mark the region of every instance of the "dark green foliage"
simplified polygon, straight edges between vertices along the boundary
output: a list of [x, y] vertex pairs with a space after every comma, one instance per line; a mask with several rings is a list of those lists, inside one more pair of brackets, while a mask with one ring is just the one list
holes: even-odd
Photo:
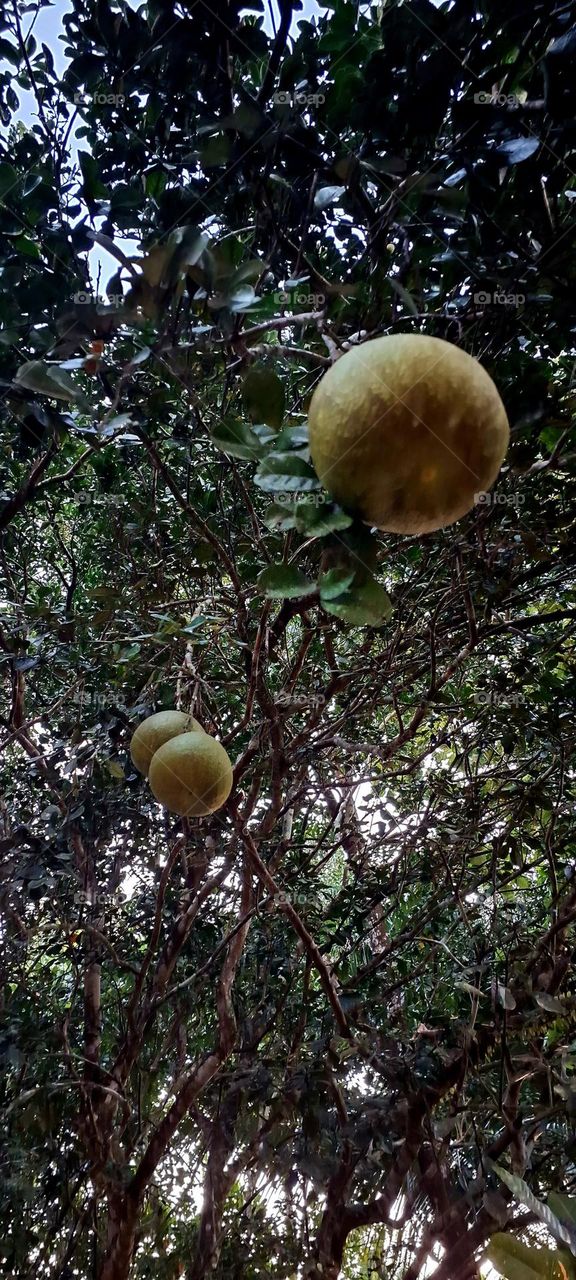
[[[436, 1280], [471, 1280], [492, 1233], [494, 1257], [516, 1257], [505, 1241], [540, 1220], [517, 1179], [561, 1221], [574, 1192], [576, 997], [572, 972], [576, 863], [572, 818], [574, 665], [574, 149], [574, 5], [414, 0], [361, 10], [336, 0], [316, 19], [283, 0], [274, 37], [259, 2], [140, 6], [73, 0], [64, 18], [67, 71], [58, 77], [50, 50], [31, 31], [33, 8], [0, 19], [0, 111], [7, 129], [0, 155], [0, 521], [3, 796], [0, 812], [2, 1151], [0, 1233], [6, 1273], [27, 1280], [174, 1280], [419, 1278], [442, 1247]], [[344, 345], [391, 330], [434, 333], [477, 355], [495, 378], [511, 419], [511, 449], [493, 495], [452, 528], [418, 540], [370, 534], [326, 497], [309, 462], [305, 412], [317, 380]], [[179, 703], [222, 739], [237, 768], [232, 802], [210, 819], [181, 825], [160, 810], [129, 759], [130, 733], [144, 716]], [[39, 113], [31, 128], [16, 122], [21, 89], [34, 91]], [[96, 279], [93, 248], [107, 265]]]

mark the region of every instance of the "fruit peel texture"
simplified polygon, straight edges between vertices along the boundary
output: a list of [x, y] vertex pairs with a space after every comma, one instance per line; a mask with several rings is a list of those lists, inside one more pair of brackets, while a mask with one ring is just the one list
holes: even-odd
[[204, 816], [217, 810], [224, 804], [232, 789], [233, 775], [230, 759], [222, 745], [204, 732], [193, 731], [173, 737], [155, 752], [153, 757], [148, 779], [152, 792], [157, 800], [172, 812], [182, 816], [195, 817]]
[[421, 335], [401, 334], [373, 340], [347, 351], [324, 376], [313, 395], [309, 413], [310, 451], [319, 479], [340, 505], [373, 526], [395, 533], [420, 534], [450, 525], [473, 507], [476, 494], [486, 492], [495, 481], [508, 447], [509, 427], [503, 403], [490, 376], [472, 356], [444, 340]]
[[175, 710], [168, 710], [153, 714], [141, 723], [134, 732], [130, 745], [130, 752], [133, 763], [138, 770], [146, 776], [148, 775], [153, 755], [165, 742], [177, 735], [192, 731], [204, 732], [196, 719], [189, 714]]

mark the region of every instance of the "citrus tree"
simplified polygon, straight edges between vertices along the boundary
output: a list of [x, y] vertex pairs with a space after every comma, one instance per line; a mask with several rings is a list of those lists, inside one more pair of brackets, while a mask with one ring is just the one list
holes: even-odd
[[[571, 810], [574, 737], [573, 319], [574, 5], [414, 0], [362, 7], [334, 0], [315, 18], [289, 0], [267, 14], [262, 3], [72, 0], [64, 15], [65, 73], [34, 31], [41, 1], [2, 15], [0, 246], [2, 768], [2, 1250], [8, 1274], [27, 1280], [188, 1280], [272, 1277], [474, 1280], [485, 1255], [507, 1280], [574, 1277], [576, 995], [572, 973], [576, 886]], [[497, 385], [511, 424], [511, 447], [495, 489], [452, 526], [420, 537], [375, 533], [322, 489], [308, 453], [307, 407], [320, 378], [363, 341], [398, 332], [440, 337], [481, 360]], [[235, 776], [230, 798], [213, 816], [180, 819], [160, 807], [130, 756], [131, 735], [146, 716], [173, 708], [193, 716], [229, 753]], [[18, 120], [22, 89], [37, 101], [31, 125]]]

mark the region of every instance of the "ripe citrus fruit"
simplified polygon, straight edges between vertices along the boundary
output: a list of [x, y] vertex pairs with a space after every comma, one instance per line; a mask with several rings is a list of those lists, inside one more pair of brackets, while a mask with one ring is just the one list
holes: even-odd
[[319, 479], [337, 502], [369, 524], [391, 532], [416, 535], [452, 524], [474, 506], [475, 495], [491, 488], [508, 448], [509, 427], [505, 409], [492, 379], [474, 357], [444, 340], [423, 335], [399, 334], [375, 339], [351, 349], [328, 370], [315, 390], [308, 413], [311, 456]]
[[154, 754], [149, 773], [149, 783], [155, 798], [171, 812], [184, 816], [203, 816], [221, 808], [231, 792], [233, 778], [231, 762], [223, 746], [209, 735], [200, 730], [177, 735], [166, 742]]
[[169, 710], [156, 713], [144, 720], [136, 729], [131, 739], [130, 750], [132, 761], [138, 770], [147, 776], [154, 753], [167, 741], [175, 736], [192, 731], [204, 732], [198, 722], [191, 715], [175, 710]]

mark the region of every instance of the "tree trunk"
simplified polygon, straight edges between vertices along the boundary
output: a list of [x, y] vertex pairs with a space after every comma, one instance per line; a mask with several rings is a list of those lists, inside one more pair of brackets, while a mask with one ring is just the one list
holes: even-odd
[[222, 1147], [216, 1154], [214, 1159], [210, 1157], [204, 1185], [204, 1200], [194, 1258], [190, 1269], [187, 1273], [187, 1280], [204, 1280], [218, 1261], [222, 1243], [222, 1219], [225, 1202], [235, 1176], [227, 1176], [223, 1170], [223, 1165], [229, 1151]]
[[305, 1280], [338, 1280], [342, 1266], [344, 1250], [349, 1229], [345, 1221], [344, 1205], [335, 1203], [334, 1207], [328, 1207], [325, 1211], [314, 1250], [314, 1257], [308, 1262], [305, 1272]]
[[139, 1203], [131, 1196], [119, 1196], [109, 1200], [108, 1234], [106, 1252], [98, 1272], [98, 1280], [128, 1280], [135, 1249]]

